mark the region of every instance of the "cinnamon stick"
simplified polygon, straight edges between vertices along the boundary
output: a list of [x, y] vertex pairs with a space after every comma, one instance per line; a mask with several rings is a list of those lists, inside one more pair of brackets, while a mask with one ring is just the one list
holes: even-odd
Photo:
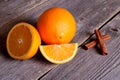
[[[97, 44], [97, 40], [96, 39], [88, 43], [83, 46], [85, 50], [89, 50], [88, 49], [93, 47]], [[111, 38], [110, 35], [104, 35], [103, 38], [104, 41], [109, 40]]]
[[95, 30], [95, 32], [98, 42], [100, 46], [100, 48], [102, 52], [103, 55], [107, 55], [107, 49], [102, 36], [99, 30]]

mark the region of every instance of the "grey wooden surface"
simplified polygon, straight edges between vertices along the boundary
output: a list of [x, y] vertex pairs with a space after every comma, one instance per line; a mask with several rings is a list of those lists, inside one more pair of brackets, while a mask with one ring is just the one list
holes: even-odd
[[[120, 71], [119, 64], [120, 63], [119, 56], [119, 29], [120, 17], [118, 12], [120, 11], [120, 0], [71, 0], [67, 1], [63, 0], [1, 0], [0, 3], [0, 80], [35, 80], [39, 79], [48, 80], [90, 80], [88, 79], [94, 80], [98, 79], [113, 80], [119, 80], [120, 76], [119, 71]], [[109, 54], [107, 56], [103, 56], [98, 53], [100, 53], [98, 49], [94, 48], [87, 51], [86, 51], [80, 47], [79, 47], [77, 55], [71, 62], [65, 64], [59, 65], [57, 65], [50, 63], [43, 58], [39, 51], [38, 52], [36, 56], [35, 56], [31, 59], [23, 61], [15, 60], [14, 60], [8, 56], [5, 45], [6, 37], [9, 31], [12, 27], [14, 25], [19, 22], [24, 21], [28, 22], [36, 27], [36, 23], [39, 16], [43, 11], [51, 7], [57, 7], [63, 7], [67, 9], [72, 13], [76, 20], [77, 24], [77, 31], [75, 36], [72, 42], [78, 42], [80, 46], [85, 40], [86, 40], [93, 34], [93, 30], [97, 28], [97, 29], [102, 27], [103, 33], [110, 34], [112, 37], [112, 39], [106, 42], [109, 50]]]
[[66, 64], [62, 65], [60, 65], [56, 68], [53, 70], [52, 70], [41, 79], [42, 80], [120, 80], [120, 15], [119, 13], [116, 17], [100, 29], [103, 34], [107, 34], [111, 35], [111, 39], [107, 41], [106, 42], [108, 50], [108, 54], [107, 56], [103, 56], [101, 55], [98, 47], [97, 46], [93, 48], [86, 51], [84, 50], [80, 47], [77, 55], [75, 59], [70, 62]]

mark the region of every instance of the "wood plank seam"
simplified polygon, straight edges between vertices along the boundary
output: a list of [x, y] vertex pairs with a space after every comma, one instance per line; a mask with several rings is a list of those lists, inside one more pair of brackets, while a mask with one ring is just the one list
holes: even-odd
[[[119, 14], [120, 14], [120, 9], [119, 11], [120, 7], [117, 12], [112, 16], [107, 19], [100, 27], [99, 25], [99, 30], [108, 23]], [[86, 42], [87, 41], [96, 33], [91, 34], [86, 40], [85, 40], [80, 44], [79, 44], [78, 48], [79, 47], [83, 46]]]
[[[117, 60], [120, 56], [118, 56], [119, 53], [114, 55], [111, 55], [112, 56], [107, 59], [103, 64], [102, 63], [98, 70], [94, 74], [91, 74], [88, 76], [89, 77], [89, 79], [93, 79], [93, 80], [96, 80], [99, 76], [105, 76], [105, 75], [100, 75], [100, 74], [99, 75], [98, 74], [96, 75], [96, 73], [98, 73], [99, 71], [102, 71], [104, 74], [105, 70], [107, 70], [108, 68], [110, 68], [111, 65], [113, 65], [114, 63], [113, 64], [109, 64], [109, 66], [107, 66], [107, 68], [106, 68], [106, 65], [108, 65], [107, 63], [114, 62], [113, 60], [114, 60], [114, 58], [118, 56], [118, 58], [116, 59], [115, 60]], [[120, 11], [117, 12], [102, 24], [104, 24], [99, 27], [100, 30], [104, 26], [109, 23], [110, 21], [113, 20], [117, 15], [120, 14]], [[88, 41], [95, 33], [93, 33], [92, 35], [90, 35], [90, 37], [84, 41], [84, 42], [78, 46], [78, 48], [81, 47], [82, 45], [84, 45], [85, 42]], [[52, 69], [47, 72], [45, 74], [43, 74], [44, 75], [39, 78], [39, 79], [42, 79], [45, 75], [48, 74], [50, 71], [54, 69]], [[116, 51], [120, 49], [117, 49]], [[92, 76], [91, 78], [90, 76]], [[111, 59], [111, 58], [113, 58]], [[119, 44], [120, 44], [120, 43]], [[105, 70], [104, 70], [105, 69]], [[104, 71], [104, 72], [103, 72]]]
[[[115, 11], [114, 15], [109, 17], [103, 24], [99, 26], [99, 28], [98, 29], [101, 29], [102, 27], [109, 23], [113, 19], [120, 13], [120, 8], [119, 8]], [[81, 44], [79, 44], [78, 48], [81, 47], [82, 45], [84, 45], [85, 42], [88, 41], [95, 34], [94, 32], [92, 35], [89, 36], [87, 39], [82, 42]], [[42, 79], [45, 75], [48, 74], [52, 69], [45, 73], [43, 76], [38, 79]], [[105, 62], [108, 62], [108, 60], [105, 61]], [[110, 59], [111, 57], [109, 58], [109, 60], [112, 60]], [[103, 69], [103, 68], [100, 68], [100, 69]], [[102, 67], [104, 67], [103, 65]], [[117, 54], [116, 55], [117, 55]], [[116, 56], [115, 56], [116, 57]], [[114, 58], [113, 58], [114, 59]], [[106, 63], [105, 64], [106, 64]], [[104, 64], [103, 64], [104, 65]], [[92, 78], [91, 79], [92, 79]]]
[[[88, 78], [84, 80], [104, 80], [104, 78], [105, 76], [111, 74], [109, 72], [112, 72], [116, 67], [119, 67], [118, 69], [120, 68], [120, 54], [119, 54], [120, 53], [120, 48], [117, 47], [120, 45], [120, 42], [119, 43], [117, 43], [117, 45], [114, 45], [114, 47], [113, 50], [114, 52], [113, 53], [109, 55], [109, 57], [106, 58], [106, 60], [104, 60], [104, 62], [102, 64], [100, 64], [100, 66], [98, 66], [98, 68], [97, 68], [93, 71], [93, 73], [91, 74], [90, 73], [88, 74], [89, 75], [83, 78]], [[113, 30], [113, 32], [118, 33], [120, 32], [120, 30], [116, 31]], [[117, 38], [117, 42], [120, 38], [119, 37]], [[114, 22], [114, 21], [112, 21], [112, 20], [115, 20], [113, 19], [110, 21], [111, 24], [111, 21]], [[107, 26], [106, 31], [109, 26]], [[120, 15], [120, 14], [116, 15], [117, 16]], [[108, 25], [109, 23], [105, 25]], [[109, 29], [112, 29], [112, 28], [109, 28]], [[104, 29], [104, 27], [102, 29]], [[116, 27], [115, 29], [117, 29]], [[86, 57], [84, 59], [86, 59]], [[66, 74], [67, 77], [67, 74]], [[119, 26], [118, 27], [119, 28]], [[63, 78], [64, 78], [65, 76]], [[44, 80], [44, 78], [43, 79]], [[119, 31], [119, 32], [118, 31]], [[112, 34], [112, 33], [111, 33]], [[61, 68], [60, 68], [61, 69]], [[50, 75], [50, 74], [49, 74]], [[60, 76], [60, 75], [59, 75]], [[53, 76], [54, 77], [54, 76]], [[119, 78], [118, 78], [119, 79]], [[106, 79], [105, 79], [106, 80]], [[111, 79], [110, 80], [111, 80]], [[113, 79], [112, 80], [113, 80]]]
[[112, 16], [101, 25], [99, 29], [100, 29], [110, 22], [112, 19], [113, 21], [113, 17], [114, 19], [119, 13], [120, 15], [120, 8], [118, 8], [117, 12], [115, 12], [113, 16]]
[[[42, 74], [44, 76], [44, 73], [48, 74], [49, 72], [51, 72], [51, 70], [53, 70], [55, 68], [47, 69], [48, 70], [48, 73], [47, 73], [47, 71], [43, 72], [43, 74]], [[15, 18], [19, 18], [21, 15]], [[32, 9], [31, 10], [28, 10], [28, 13], [29, 13], [29, 11], [31, 11]], [[39, 76], [41, 76], [41, 74], [39, 73]], [[27, 12], [23, 14], [26, 14]], [[16, 19], [13, 19], [15, 21]], [[79, 48], [81, 44], [79, 45]], [[87, 57], [84, 57], [84, 58], [87, 58]], [[5, 27], [5, 26], [2, 26]], [[38, 8], [38, 6], [37, 7]], [[117, 10], [118, 11], [118, 9]], [[13, 22], [11, 21], [11, 22]], [[85, 41], [87, 41], [85, 40]], [[37, 78], [38, 79], [38, 77]], [[51, 2], [51, 1], [50, 1]], [[46, 4], [46, 3], [45, 4]], [[44, 6], [43, 7], [44, 7]], [[36, 7], [35, 7], [36, 8]], [[34, 8], [33, 8], [34, 9]], [[41, 9], [41, 8], [40, 8]], [[120, 9], [119, 9], [120, 10]], [[33, 10], [34, 11], [34, 10]], [[108, 18], [107, 19], [108, 19]], [[102, 23], [103, 24], [103, 23]], [[2, 28], [2, 27], [1, 28]], [[91, 35], [90, 35], [91, 36]], [[89, 37], [89, 36], [88, 36]]]
[[[100, 71], [106, 71], [102, 69], [105, 69], [103, 68], [107, 69], [106, 66], [107, 65], [109, 64], [107, 63], [113, 62], [111, 61], [115, 59], [113, 58], [116, 58], [119, 54], [119, 53], [114, 55], [110, 55], [112, 56], [110, 57], [102, 64], [101, 65], [97, 71], [93, 74], [88, 75], [93, 77], [91, 78], [90, 76], [91, 79], [96, 78], [96, 79], [100, 76], [99, 72]], [[119, 12], [117, 12], [114, 16], [110, 18], [111, 19], [107, 21], [104, 25], [104, 26], [108, 23], [119, 14], [120, 14], [120, 10]], [[99, 76], [97, 76], [96, 77], [96, 72], [97, 74], [98, 75], [99, 73]], [[119, 47], [116, 51], [118, 50], [119, 52]], [[118, 56], [118, 58], [116, 60], [120, 58]], [[87, 38], [86, 42], [88, 40]], [[120, 43], [118, 44], [119, 46], [120, 44]], [[110, 66], [107, 67], [110, 68]], [[112, 65], [115, 63], [111, 64]], [[114, 53], [116, 53], [115, 51]], [[102, 27], [103, 27], [103, 26], [102, 25]], [[100, 29], [101, 29], [101, 28], [100, 27]], [[93, 33], [93, 35], [94, 35], [94, 34]], [[90, 38], [89, 37], [89, 39], [90, 39]], [[85, 42], [84, 41], [84, 43], [85, 43]], [[114, 62], [115, 62], [115, 61], [114, 60]], [[105, 64], [106, 64], [106, 65], [105, 66]], [[103, 72], [103, 73], [104, 73], [105, 72]]]
[[[110, 63], [114, 58], [117, 57], [119, 53], [115, 55], [112, 55], [113, 56], [107, 59], [106, 61], [99, 67], [98, 71], [95, 72], [94, 74], [90, 74], [90, 76], [92, 76], [92, 78], [91, 79], [93, 79], [94, 77], [97, 77], [95, 79], [96, 80], [100, 75], [97, 74], [98, 76], [96, 76], [96, 73], [98, 73], [99, 71], [105, 71], [105, 70], [103, 70], [106, 67], [106, 65], [108, 65], [107, 63]], [[115, 18], [117, 15], [120, 14], [120, 11], [117, 12], [114, 16], [113, 16], [108, 20], [99, 29], [101, 29], [103, 26], [105, 26], [106, 24], [109, 23], [112, 19]], [[94, 35], [94, 33], [85, 42], [83, 42], [83, 44], [80, 44], [82, 45], [87, 41]], [[113, 59], [111, 60], [111, 58]], [[106, 62], [108, 62], [106, 63]], [[103, 72], [103, 73], [105, 73]], [[80, 47], [80, 46], [79, 46]], [[119, 50], [119, 49], [118, 49]], [[110, 61], [109, 60], [110, 60]], [[106, 65], [105, 64], [106, 64]], [[113, 64], [112, 64], [113, 65]], [[110, 66], [109, 66], [110, 67]], [[107, 69], [107, 68], [106, 69]]]
[[38, 80], [39, 80], [47, 74], [52, 70], [56, 67], [54, 67], [52, 68], [39, 77]]

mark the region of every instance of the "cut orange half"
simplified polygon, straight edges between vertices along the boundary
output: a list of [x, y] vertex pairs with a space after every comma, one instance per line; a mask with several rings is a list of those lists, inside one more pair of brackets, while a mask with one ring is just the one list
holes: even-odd
[[27, 23], [23, 22], [19, 23], [14, 26], [13, 27], [8, 34], [6, 43], [7, 49], [8, 52], [11, 57], [15, 59], [24, 60], [29, 59], [35, 55], [37, 51], [39, 46], [40, 46], [41, 42], [41, 39], [37, 30], [31, 25]]
[[74, 58], [76, 54], [78, 47], [78, 43], [71, 43], [69, 44], [60, 44], [56, 45], [58, 44], [54, 45], [42, 45], [40, 46], [40, 50], [43, 56], [49, 61], [56, 64], [60, 64], [68, 62]]

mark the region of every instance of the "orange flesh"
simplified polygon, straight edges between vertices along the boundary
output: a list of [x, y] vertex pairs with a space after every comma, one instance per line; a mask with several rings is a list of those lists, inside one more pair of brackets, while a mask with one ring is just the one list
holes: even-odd
[[52, 45], [44, 46], [43, 48], [47, 56], [48, 56], [52, 59], [56, 60], [57, 61], [61, 61], [66, 59], [72, 56], [73, 54], [74, 48], [75, 50], [75, 45], [68, 45], [62, 44], [60, 45]]
[[9, 36], [10, 38], [9, 39], [8, 46], [11, 53], [15, 56], [22, 56], [26, 53], [27, 53], [30, 48], [32, 41], [32, 36], [31, 32], [29, 28], [23, 25], [19, 26], [18, 27], [18, 28], [13, 29]]

